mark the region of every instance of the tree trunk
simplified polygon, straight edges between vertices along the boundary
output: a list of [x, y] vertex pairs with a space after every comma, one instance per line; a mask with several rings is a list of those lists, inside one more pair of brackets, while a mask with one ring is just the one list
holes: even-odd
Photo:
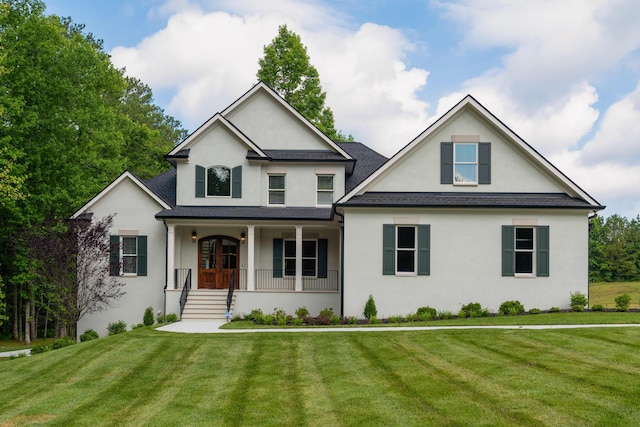
[[31, 345], [31, 340], [30, 334], [31, 330], [30, 323], [31, 312], [30, 314], [31, 305], [30, 301], [27, 301], [25, 305], [25, 313], [24, 334], [24, 344], [28, 346], [29, 345]]
[[20, 311], [18, 305], [18, 292], [17, 288], [14, 288], [13, 299], [13, 340], [21, 340], [20, 328], [19, 327], [20, 321], [20, 317], [19, 315]]
[[36, 310], [35, 298], [31, 300], [31, 307], [32, 319], [30, 323], [31, 325], [31, 333], [30, 335], [32, 339], [37, 339], [37, 330], [39, 311]]

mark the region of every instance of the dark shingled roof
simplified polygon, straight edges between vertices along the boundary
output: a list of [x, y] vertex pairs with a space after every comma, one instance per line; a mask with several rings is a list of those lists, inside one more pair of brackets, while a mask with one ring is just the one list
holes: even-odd
[[355, 167], [353, 173], [346, 178], [346, 193], [348, 193], [387, 161], [388, 159], [362, 143], [356, 142], [344, 142], [342, 143], [338, 143], [339, 147], [348, 153], [352, 158], [356, 159]]
[[169, 205], [173, 207], [176, 205], [176, 169], [172, 168], [145, 182], [145, 185], [154, 193]]
[[[271, 160], [280, 161], [296, 161], [313, 162], [317, 161], [324, 162], [352, 162], [340, 154], [329, 150], [263, 150], [264, 154]], [[246, 158], [250, 160], [254, 160], [265, 159], [253, 151], [248, 151]]]
[[258, 220], [262, 219], [271, 220], [282, 220], [286, 221], [297, 220], [332, 220], [332, 208], [324, 208], [289, 207], [237, 206], [178, 206], [171, 210], [164, 210], [156, 214], [156, 218], [211, 219], [245, 219]]
[[358, 207], [418, 207], [441, 208], [453, 207], [460, 208], [552, 208], [575, 209], [597, 209], [603, 207], [595, 207], [581, 199], [572, 197], [563, 193], [503, 193], [469, 192], [368, 192], [362, 195], [353, 197], [341, 206]]

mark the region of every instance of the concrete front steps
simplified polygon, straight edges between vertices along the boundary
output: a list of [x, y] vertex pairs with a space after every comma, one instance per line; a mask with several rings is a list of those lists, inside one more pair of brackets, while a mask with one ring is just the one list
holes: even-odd
[[[182, 315], [182, 320], [226, 320], [225, 316], [226, 308], [226, 299], [228, 294], [228, 290], [191, 289], [189, 293]], [[233, 310], [236, 295], [234, 293], [231, 306], [232, 312]]]

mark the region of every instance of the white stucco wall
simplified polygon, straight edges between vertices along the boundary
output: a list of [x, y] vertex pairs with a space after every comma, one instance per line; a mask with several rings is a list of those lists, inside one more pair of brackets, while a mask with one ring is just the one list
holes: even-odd
[[[554, 306], [568, 309], [570, 293], [577, 291], [588, 294], [588, 228], [586, 212], [511, 211], [481, 210], [458, 211], [434, 210], [380, 210], [348, 209], [345, 218], [345, 315], [362, 317], [364, 305], [370, 293], [375, 298], [379, 317], [408, 314], [423, 306], [430, 306], [439, 310], [448, 310], [456, 314], [462, 305], [476, 301], [492, 311], [497, 311], [501, 303], [508, 300], [519, 300], [527, 310], [531, 308], [548, 309]], [[382, 275], [382, 224], [393, 224], [398, 218], [431, 225], [431, 275], [425, 276], [397, 277]], [[550, 227], [550, 276], [533, 278], [501, 277], [501, 226], [514, 224], [514, 220]]]
[[[367, 189], [369, 191], [404, 191], [483, 192], [562, 192], [566, 191], [549, 175], [534, 166], [514, 144], [509, 142], [483, 119], [469, 111], [464, 111], [417, 145], [414, 150], [397, 163]], [[491, 185], [457, 185], [440, 183], [440, 142], [450, 142], [453, 135], [478, 135], [481, 142], [491, 142]]]
[[126, 285], [122, 288], [125, 293], [123, 297], [111, 303], [107, 310], [84, 316], [79, 322], [77, 327], [78, 335], [82, 334], [86, 329], [93, 329], [102, 336], [107, 335], [107, 324], [121, 320], [126, 322], [129, 328], [134, 324], [142, 323], [144, 311], [149, 306], [154, 308], [154, 318], [159, 310], [163, 311], [164, 297], [163, 291], [165, 284], [165, 229], [163, 223], [153, 217], [162, 207], [130, 180], [126, 179], [89, 209], [93, 214], [93, 218], [100, 219], [108, 215], [114, 215], [112, 228], [110, 234], [123, 234], [122, 231], [135, 231], [139, 235], [147, 235], [147, 276], [125, 277], [118, 278]]

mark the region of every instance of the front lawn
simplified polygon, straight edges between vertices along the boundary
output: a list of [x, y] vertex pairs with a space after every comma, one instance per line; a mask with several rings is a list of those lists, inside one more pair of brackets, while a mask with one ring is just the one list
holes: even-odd
[[444, 330], [377, 332], [345, 332], [270, 334], [180, 334], [141, 329], [29, 357], [0, 362], [0, 425], [133, 425], [328, 426], [448, 425], [535, 426], [546, 425], [569, 426], [637, 425], [640, 420], [640, 388], [636, 387], [640, 368], [640, 327], [533, 330]]
[[599, 303], [605, 307], [615, 309], [616, 305], [615, 300], [616, 297], [623, 294], [628, 294], [632, 297], [631, 301], [630, 308], [640, 308], [640, 282], [601, 282], [597, 283], [589, 283], [589, 307]]

